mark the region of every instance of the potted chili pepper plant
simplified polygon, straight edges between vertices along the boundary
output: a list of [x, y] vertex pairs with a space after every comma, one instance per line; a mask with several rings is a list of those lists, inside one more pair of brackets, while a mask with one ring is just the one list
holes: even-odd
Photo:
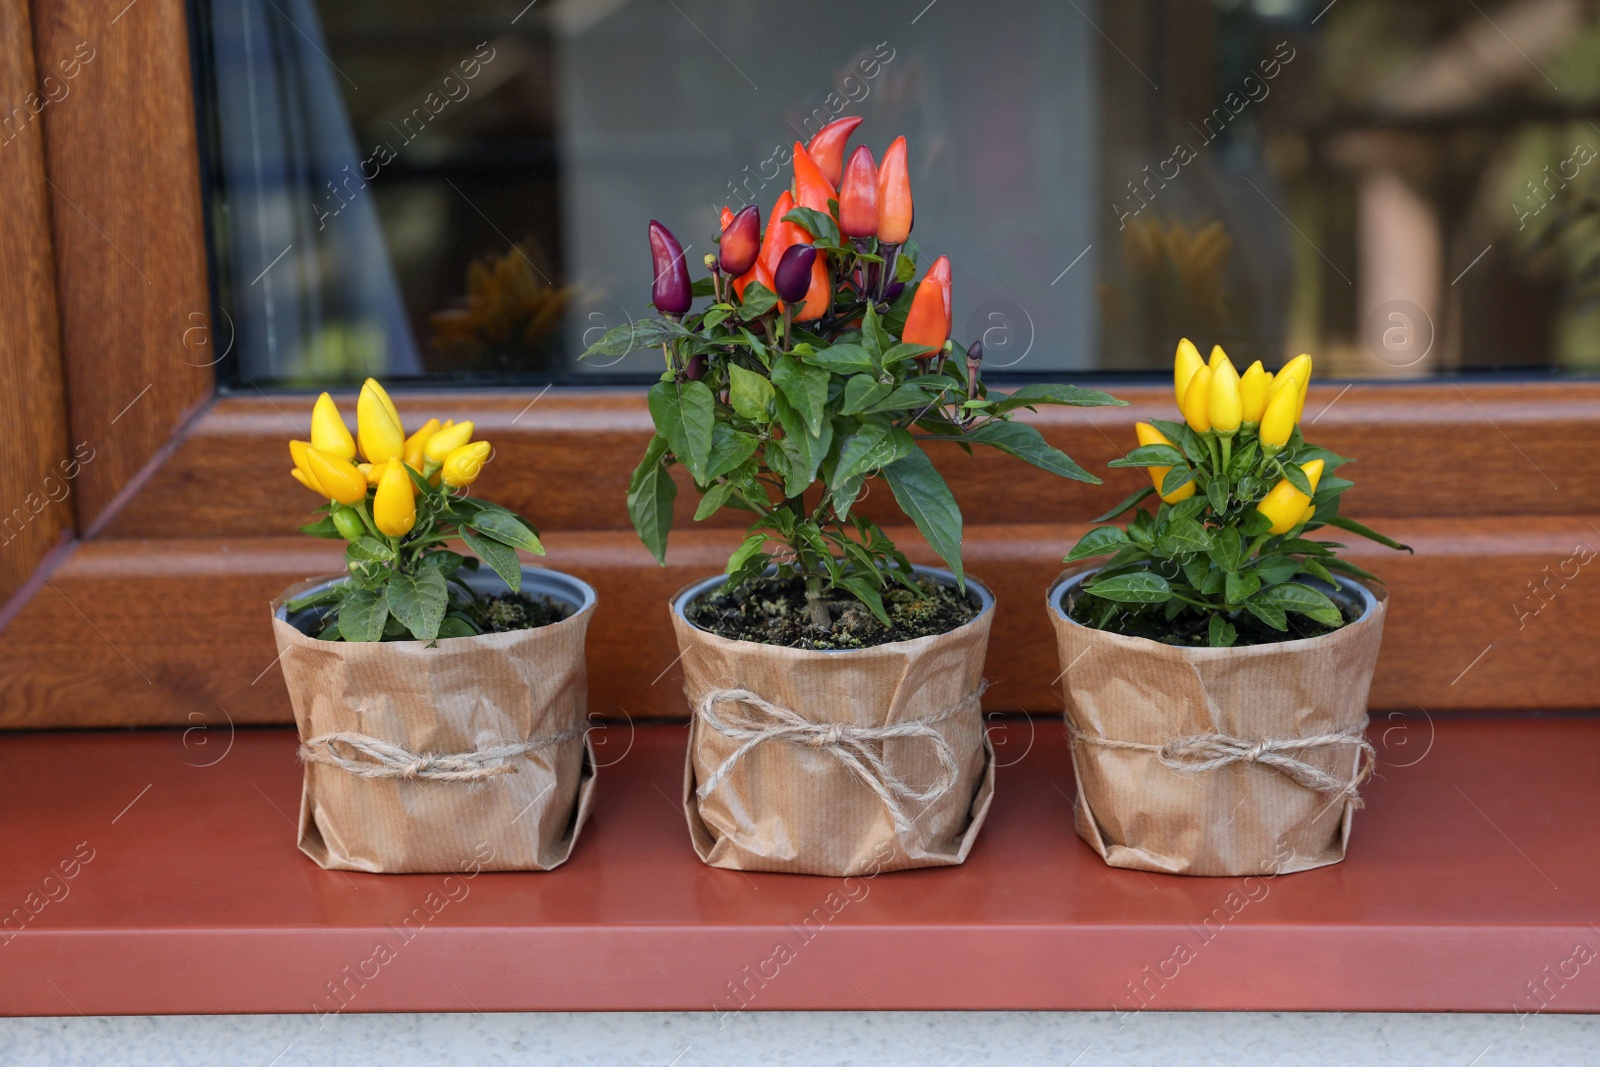
[[297, 723], [305, 769], [299, 825], [299, 847], [323, 867], [378, 872], [454, 872], [470, 859], [484, 869], [550, 869], [566, 860], [589, 811], [595, 772], [586, 732], [585, 633], [596, 603], [593, 589], [575, 577], [522, 564], [516, 550], [544, 554], [537, 532], [527, 520], [469, 492], [493, 450], [487, 441], [473, 441], [474, 424], [429, 420], [407, 437], [392, 399], [370, 378], [361, 389], [353, 438], [329, 394], [321, 394], [312, 413], [310, 440], [290, 442], [294, 477], [326, 502], [307, 534], [345, 542], [346, 572], [298, 583], [273, 602], [274, 629]]
[[[940, 256], [913, 287], [916, 259], [904, 137], [891, 144], [880, 168], [864, 145], [844, 159], [845, 142], [856, 120], [842, 120], [794, 149], [794, 188], [779, 195], [763, 236], [757, 207], [725, 212], [718, 254], [705, 257], [711, 277], [692, 286], [680, 245], [658, 221], [648, 227], [655, 272], [653, 302], [661, 317], [612, 330], [586, 353], [612, 355], [659, 345], [666, 368], [648, 396], [656, 432], [632, 478], [627, 504], [640, 537], [663, 561], [677, 489], [670, 469], [683, 467], [698, 493], [697, 521], [728, 507], [750, 512], [753, 523], [722, 574], [690, 585], [670, 602], [692, 713], [684, 801], [697, 852], [709, 864], [728, 868], [842, 875], [962, 862], [983, 821], [993, 789], [993, 766], [978, 703], [994, 598], [961, 568], [961, 510], [924, 448], [931, 441], [990, 446], [1069, 479], [1098, 481], [1012, 414], [1042, 404], [1105, 405], [1120, 403], [1103, 392], [1059, 385], [1031, 385], [1009, 395], [988, 389], [981, 378], [982, 344], [961, 351], [951, 343], [950, 263]], [[880, 477], [947, 568], [913, 567], [880, 526], [857, 510], [870, 480]]]
[[1198, 875], [1290, 873], [1343, 859], [1361, 784], [1373, 768], [1366, 703], [1381, 638], [1387, 597], [1371, 574], [1337, 555], [1343, 545], [1310, 537], [1314, 530], [1337, 527], [1399, 550], [1408, 548], [1339, 513], [1341, 495], [1354, 484], [1333, 473], [1348, 460], [1304, 440], [1299, 425], [1312, 366], [1303, 354], [1272, 376], [1257, 360], [1241, 377], [1219, 346], [1206, 362], [1186, 339], [1177, 348], [1174, 389], [1185, 421], [1137, 424], [1138, 447], [1111, 466], [1146, 468], [1153, 482], [1097, 521], [1114, 518], [1156, 495], [1155, 510], [1136, 510], [1126, 527], [1096, 526], [1067, 555], [1068, 564], [1109, 557], [1066, 574], [1049, 592], [1048, 603], [1057, 633], [1078, 793], [1077, 832], [1113, 866]]

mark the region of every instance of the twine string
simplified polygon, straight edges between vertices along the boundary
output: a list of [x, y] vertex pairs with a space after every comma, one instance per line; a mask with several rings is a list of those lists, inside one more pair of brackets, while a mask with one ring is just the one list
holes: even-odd
[[469, 752], [445, 754], [419, 753], [398, 744], [355, 731], [342, 731], [323, 734], [304, 742], [299, 749], [300, 758], [305, 762], [337, 767], [362, 778], [475, 782], [518, 770], [514, 760], [582, 736], [584, 730], [574, 730], [517, 742], [507, 742], [479, 748]]
[[[695, 791], [702, 800], [717, 788], [752, 749], [768, 741], [783, 741], [824, 751], [847, 769], [881, 800], [900, 834], [912, 831], [912, 817], [905, 812], [907, 803], [930, 805], [948, 793], [958, 781], [959, 767], [948, 740], [934, 726], [979, 703], [987, 682], [957, 703], [929, 718], [885, 726], [815, 722], [743, 688], [716, 688], [704, 695], [695, 712], [711, 730], [740, 744]], [[923, 739], [929, 742], [941, 766], [937, 779], [925, 790], [917, 791], [891, 770], [883, 755], [883, 742], [894, 739]], [[746, 709], [743, 715], [726, 716], [717, 709], [730, 704]]]
[[[1260, 765], [1271, 769], [1309, 789], [1335, 799], [1347, 799], [1356, 809], [1365, 806], [1357, 790], [1376, 768], [1375, 748], [1365, 738], [1365, 723], [1345, 731], [1302, 737], [1247, 740], [1220, 733], [1199, 734], [1174, 740], [1161, 745], [1116, 740], [1088, 735], [1069, 722], [1068, 729], [1073, 745], [1086, 744], [1107, 749], [1145, 752], [1154, 755], [1161, 764], [1178, 773], [1190, 775], [1203, 773], [1234, 764]], [[1308, 751], [1335, 745], [1356, 745], [1361, 753], [1354, 779], [1346, 780], [1329, 774], [1299, 757]]]

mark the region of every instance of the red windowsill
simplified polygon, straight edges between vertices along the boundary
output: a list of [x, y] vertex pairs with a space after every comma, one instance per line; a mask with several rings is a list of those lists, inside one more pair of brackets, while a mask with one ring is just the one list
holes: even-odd
[[[0, 737], [0, 805], [7, 839], [0, 888], [0, 1012], [14, 1014], [667, 1009], [1118, 1009], [1588, 1011], [1600, 1009], [1592, 946], [1599, 947], [1600, 720], [1565, 718], [1387, 722], [1389, 762], [1369, 786], [1345, 864], [1251, 884], [1108, 869], [1071, 831], [1071, 775], [1058, 719], [1008, 723], [991, 817], [965, 867], [885, 875], [843, 893], [840, 879], [716, 871], [696, 860], [678, 803], [685, 730], [669, 725], [609, 730], [595, 813], [568, 865], [548, 874], [479, 874], [407, 941], [394, 929], [433, 892], [446, 897], [444, 875], [380, 876], [321, 871], [293, 845], [300, 776], [290, 730], [239, 731], [225, 756], [226, 730], [137, 732], [49, 733]], [[58, 866], [93, 851], [67, 880]]]

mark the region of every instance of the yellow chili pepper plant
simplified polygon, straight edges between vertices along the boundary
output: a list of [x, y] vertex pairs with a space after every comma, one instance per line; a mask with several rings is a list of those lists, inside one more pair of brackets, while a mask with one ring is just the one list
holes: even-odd
[[[318, 520], [300, 529], [309, 535], [345, 541], [347, 578], [288, 604], [290, 613], [318, 607], [322, 623], [318, 636], [327, 640], [368, 641], [459, 637], [542, 624], [545, 607], [520, 597], [522, 570], [515, 549], [545, 554], [536, 530], [525, 519], [500, 506], [467, 494], [493, 452], [489, 442], [473, 440], [474, 424], [429, 420], [407, 437], [395, 405], [378, 381], [367, 379], [357, 403], [357, 432], [352, 435], [329, 394], [323, 392], [313, 407], [309, 441], [291, 440], [292, 476], [325, 501]], [[513, 596], [480, 594], [462, 578], [461, 570], [476, 571], [484, 562], [507, 583]], [[464, 555], [446, 546], [456, 538], [477, 556]]]
[[1306, 536], [1323, 526], [1344, 529], [1398, 550], [1411, 549], [1339, 513], [1340, 496], [1354, 484], [1333, 472], [1349, 460], [1305, 441], [1299, 425], [1313, 364], [1309, 355], [1298, 356], [1274, 375], [1255, 362], [1241, 376], [1219, 345], [1206, 361], [1187, 338], [1178, 344], [1174, 368], [1175, 397], [1183, 421], [1153, 420], [1135, 425], [1139, 446], [1109, 466], [1145, 468], [1153, 485], [1137, 491], [1096, 522], [1109, 521], [1157, 495], [1157, 508], [1137, 511], [1126, 527], [1098, 526], [1088, 532], [1065, 559], [1069, 563], [1106, 555], [1111, 558], [1083, 583], [1084, 594], [1071, 610], [1074, 620], [1100, 629], [1182, 645], [1221, 647], [1316, 636], [1350, 622], [1328, 593], [1339, 585], [1334, 573], [1372, 580], [1375, 576], [1335, 554], [1343, 545]]

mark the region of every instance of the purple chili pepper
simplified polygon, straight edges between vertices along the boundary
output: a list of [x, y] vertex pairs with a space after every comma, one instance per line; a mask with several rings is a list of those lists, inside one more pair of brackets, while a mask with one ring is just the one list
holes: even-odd
[[815, 247], [803, 243], [792, 246], [783, 253], [775, 272], [776, 295], [786, 303], [793, 304], [804, 300], [810, 288], [812, 268], [816, 257]]
[[653, 264], [653, 304], [664, 314], [676, 316], [688, 311], [692, 303], [691, 289], [684, 253], [679, 243], [666, 227], [652, 219], [648, 228]]

